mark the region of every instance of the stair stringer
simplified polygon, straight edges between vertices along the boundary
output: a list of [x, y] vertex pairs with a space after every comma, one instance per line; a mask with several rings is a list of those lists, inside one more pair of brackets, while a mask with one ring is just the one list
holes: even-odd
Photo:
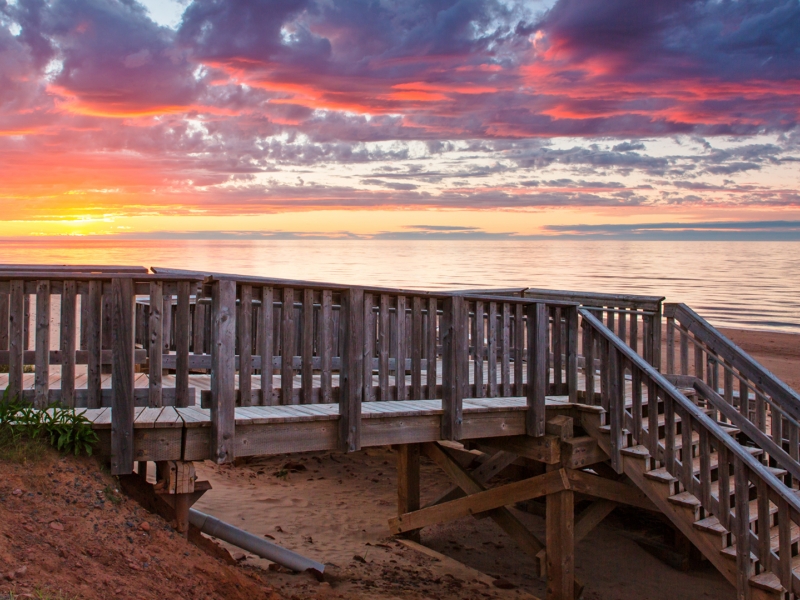
[[[736, 587], [736, 563], [722, 557], [719, 537], [701, 532], [694, 527], [693, 515], [691, 511], [673, 504], [667, 499], [670, 494], [669, 485], [647, 479], [644, 474], [647, 470], [648, 455], [633, 456], [623, 452], [623, 471], [631, 480], [659, 509], [703, 554], [732, 585]], [[610, 435], [600, 430], [600, 414], [582, 414], [581, 420], [584, 430], [598, 441], [601, 448], [610, 455], [611, 451]], [[772, 598], [776, 596], [764, 596]]]

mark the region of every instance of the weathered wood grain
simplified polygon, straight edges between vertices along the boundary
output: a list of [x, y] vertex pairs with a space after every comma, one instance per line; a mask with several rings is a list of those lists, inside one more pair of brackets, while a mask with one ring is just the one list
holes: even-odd
[[101, 337], [102, 321], [102, 281], [92, 280], [89, 284], [86, 299], [87, 303], [86, 328], [87, 334], [88, 370], [87, 383], [89, 408], [99, 408], [101, 404], [101, 361], [102, 341]]
[[60, 386], [62, 403], [68, 407], [75, 407], [75, 363], [76, 341], [76, 282], [72, 280], [64, 281], [61, 299], [60, 328], [61, 374]]
[[548, 376], [546, 359], [549, 353], [547, 335], [548, 310], [546, 304], [540, 303], [528, 305], [528, 338], [529, 342], [528, 355], [527, 396], [527, 408], [526, 427], [528, 435], [537, 437], [545, 434], [546, 393], [549, 376]]
[[184, 407], [189, 405], [189, 361], [190, 339], [190, 282], [186, 281], [178, 281], [177, 300], [175, 319], [176, 371], [175, 376], [176, 398], [177, 406]]
[[215, 280], [212, 284], [212, 329], [211, 422], [210, 453], [213, 460], [220, 464], [234, 461], [235, 429], [235, 363], [236, 311], [236, 282], [232, 280]]
[[162, 407], [162, 378], [163, 334], [163, 323], [162, 319], [163, 307], [163, 282], [150, 282], [150, 296], [148, 330], [148, 348], [149, 362], [148, 366], [149, 390], [149, 407]]
[[135, 404], [134, 397], [134, 316], [135, 312], [133, 280], [129, 278], [113, 278], [111, 299], [112, 363], [112, 392], [113, 396], [111, 422], [111, 474], [116, 475], [129, 474], [133, 472], [134, 454], [134, 442], [133, 437]]
[[47, 408], [49, 391], [50, 343], [51, 293], [49, 280], [39, 280], [36, 286], [36, 317], [35, 350], [36, 354], [35, 367], [35, 395], [34, 406], [40, 409]]
[[341, 317], [344, 321], [344, 335], [342, 351], [342, 367], [340, 377], [339, 420], [339, 449], [348, 453], [361, 449], [361, 406], [363, 387], [363, 341], [364, 335], [363, 318], [364, 293], [362, 288], [351, 288], [342, 294], [342, 313]]

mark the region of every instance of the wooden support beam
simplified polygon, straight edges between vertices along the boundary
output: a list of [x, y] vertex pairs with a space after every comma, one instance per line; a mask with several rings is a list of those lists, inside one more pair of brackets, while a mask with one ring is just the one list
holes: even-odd
[[212, 335], [211, 418], [210, 455], [218, 464], [229, 463], [234, 460], [235, 414], [235, 347], [236, 325], [236, 282], [232, 280], [215, 280], [212, 284]]
[[71, 408], [75, 406], [75, 361], [76, 339], [76, 282], [72, 280], [64, 281], [61, 302], [61, 325], [60, 329], [61, 367], [61, 401], [64, 406]]
[[[546, 565], [547, 573], [546, 600], [571, 600], [574, 596], [575, 580], [574, 547], [574, 494], [569, 488], [546, 495]], [[563, 469], [546, 474], [541, 478], [555, 473], [567, 475]]]
[[490, 489], [481, 491], [441, 504], [428, 507], [390, 519], [389, 524], [390, 530], [395, 534], [418, 529], [425, 526], [456, 519], [464, 516], [475, 515], [522, 501], [540, 497], [565, 489], [569, 484], [564, 471], [558, 470], [531, 478]]
[[562, 441], [567, 440], [572, 438], [574, 434], [573, 420], [571, 417], [564, 415], [557, 415], [546, 421], [545, 430], [546, 434], [558, 436]]
[[189, 403], [189, 356], [190, 334], [190, 282], [182, 281], [177, 284], [178, 288], [175, 326], [176, 366], [175, 384], [176, 390], [176, 407], [187, 407]]
[[[510, 465], [517, 459], [517, 455], [506, 451], [498, 451], [469, 474], [480, 484], [485, 484], [504, 469]], [[425, 506], [431, 506], [459, 498], [465, 495], [463, 490], [456, 485]]]
[[[418, 444], [405, 444], [394, 447], [397, 455], [398, 497], [398, 517], [420, 510], [420, 452]], [[419, 529], [408, 531], [406, 537], [419, 543], [420, 539]]]
[[554, 435], [543, 435], [539, 437], [517, 436], [490, 438], [480, 440], [479, 445], [509, 452], [548, 464], [557, 464], [561, 462], [561, 438]]
[[595, 438], [588, 436], [582, 436], [562, 441], [560, 446], [561, 460], [561, 466], [568, 469], [578, 469], [606, 461], [610, 458], [602, 449]]
[[586, 508], [580, 513], [575, 521], [574, 530], [574, 544], [578, 544], [583, 539], [604, 519], [612, 512], [617, 505], [614, 501], [600, 499], [595, 501]]
[[[522, 551], [535, 559], [540, 550], [544, 549], [544, 544], [533, 534], [506, 508], [502, 507], [492, 510], [489, 515], [518, 545]], [[468, 494], [474, 494], [484, 491], [485, 487], [473, 478], [437, 444], [431, 443], [421, 445], [421, 450], [442, 469], [451, 479], [455, 483]]]
[[634, 486], [580, 471], [571, 470], [566, 472], [570, 482], [570, 486], [573, 491], [590, 496], [653, 511], [659, 510], [646, 494]]

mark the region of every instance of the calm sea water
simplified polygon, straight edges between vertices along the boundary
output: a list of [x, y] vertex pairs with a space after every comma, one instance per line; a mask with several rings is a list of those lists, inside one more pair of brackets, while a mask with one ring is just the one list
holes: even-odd
[[716, 325], [756, 329], [773, 329], [800, 333], [800, 242], [756, 242], [532, 241], [117, 241], [72, 238], [66, 240], [0, 241], [0, 263], [105, 264], [160, 266], [321, 281], [425, 289], [445, 289], [524, 286], [570, 290], [661, 295], [674, 302], [685, 302]]

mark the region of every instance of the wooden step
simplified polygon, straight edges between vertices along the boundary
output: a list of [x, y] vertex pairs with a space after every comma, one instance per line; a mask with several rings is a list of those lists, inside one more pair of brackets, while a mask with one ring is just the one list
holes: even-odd
[[780, 597], [785, 591], [777, 575], [770, 571], [766, 571], [753, 576], [749, 579], [751, 585], [759, 589], [776, 594], [776, 598]]
[[[770, 547], [772, 551], [777, 553], [779, 549], [779, 526], [775, 526], [770, 529]], [[794, 544], [800, 541], [800, 528], [792, 522], [790, 539], [792, 544]], [[736, 545], [734, 544], [729, 546], [721, 551], [724, 556], [730, 559], [736, 560]], [[756, 561], [756, 556], [751, 551], [751, 560]]]
[[[711, 533], [716, 533], [723, 535], [730, 533], [720, 523], [716, 516], [710, 516], [694, 523], [693, 526], [699, 530]], [[758, 500], [753, 500], [749, 502], [749, 520], [751, 523], [757, 521], [758, 517]], [[769, 509], [771, 515], [776, 513], [778, 510], [777, 506], [770, 502]]]
[[[669, 483], [678, 480], [670, 474], [664, 466], [645, 473], [644, 476], [651, 480], [660, 482]], [[718, 454], [714, 451], [710, 456], [710, 467], [712, 471], [717, 469], [718, 465]], [[753, 456], [758, 456], [764, 453], [762, 449], [758, 448], [742, 447]], [[700, 472], [700, 457], [693, 458], [693, 473], [697, 476]]]

